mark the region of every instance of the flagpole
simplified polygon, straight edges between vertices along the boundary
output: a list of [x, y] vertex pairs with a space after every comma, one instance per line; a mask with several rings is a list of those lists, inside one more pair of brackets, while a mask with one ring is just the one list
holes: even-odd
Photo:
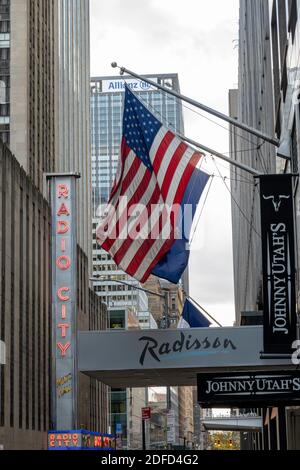
[[[177, 133], [176, 135], [181, 139], [205, 152], [209, 153], [241, 169], [242, 170], [255, 176], [261, 175], [261, 173], [255, 169], [247, 165], [240, 162], [235, 161], [219, 152], [206, 146], [199, 143], [194, 140], [182, 135]], [[136, 77], [140, 79], [148, 82], [169, 93], [171, 91], [159, 85], [154, 82], [136, 74], [125, 69], [124, 70], [128, 73], [132, 73]], [[178, 95], [179, 98], [184, 98], [180, 94], [172, 90], [172, 94]]]
[[258, 176], [262, 174], [262, 173], [251, 167], [240, 162], [235, 161], [219, 152], [206, 146], [199, 143], [194, 140], [180, 134], [177, 134], [178, 137], [190, 144], [193, 145], [203, 151], [211, 154], [243, 170], [253, 175], [254, 176]]
[[278, 147], [280, 146], [280, 142], [277, 138], [269, 136], [263, 132], [245, 124], [218, 111], [209, 107], [186, 96], [179, 93], [174, 90], [167, 88], [153, 81], [146, 77], [139, 75], [124, 67], [120, 67], [116, 62], [112, 62], [111, 67], [120, 69], [120, 73], [122, 76], [125, 72], [128, 74], [153, 86], [184, 101], [185, 101], [192, 105], [229, 123], [234, 126], [239, 128], [257, 137]]
[[211, 319], [220, 327], [222, 327], [222, 324], [221, 324], [211, 315], [196, 301], [195, 300], [195, 299], [191, 297], [187, 294], [184, 292], [187, 298], [189, 299], [194, 303], [201, 309], [199, 310], [203, 310], [206, 315], [210, 317], [210, 319]]

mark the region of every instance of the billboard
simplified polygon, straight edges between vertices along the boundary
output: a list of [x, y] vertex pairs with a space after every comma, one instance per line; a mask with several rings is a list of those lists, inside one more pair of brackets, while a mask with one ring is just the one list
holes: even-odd
[[292, 344], [296, 337], [296, 300], [295, 285], [296, 279], [295, 256], [294, 221], [293, 180], [293, 176], [286, 174], [260, 176], [261, 231], [262, 245], [263, 278], [264, 342], [264, 353], [291, 353]]
[[48, 450], [110, 450], [115, 449], [115, 439], [113, 435], [93, 432], [88, 431], [84, 430], [71, 430], [67, 431], [48, 431]]
[[[102, 92], [108, 93], [125, 92], [125, 83], [132, 90], [135, 92], [148, 91], [152, 91], [157, 90], [155, 87], [143, 81], [136, 79], [130, 79], [126, 78], [126, 80], [122, 79], [123, 78], [118, 79], [102, 80]], [[151, 78], [152, 82], [157, 82], [157, 78]]]

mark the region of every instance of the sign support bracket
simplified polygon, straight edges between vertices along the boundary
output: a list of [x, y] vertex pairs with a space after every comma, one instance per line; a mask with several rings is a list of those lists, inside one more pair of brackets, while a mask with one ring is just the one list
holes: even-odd
[[[245, 124], [220, 112], [186, 96], [179, 93], [174, 90], [165, 87], [153, 81], [146, 77], [140, 75], [124, 67], [120, 67], [116, 62], [112, 62], [111, 67], [120, 69], [120, 75], [126, 73], [155, 87], [182, 100], [187, 102], [192, 105], [208, 113], [213, 115], [218, 118], [223, 120], [234, 126], [239, 128], [265, 141], [270, 143], [275, 146], [280, 147], [280, 141], [275, 137], [270, 136], [259, 130]], [[289, 156], [284, 158], [290, 158]]]

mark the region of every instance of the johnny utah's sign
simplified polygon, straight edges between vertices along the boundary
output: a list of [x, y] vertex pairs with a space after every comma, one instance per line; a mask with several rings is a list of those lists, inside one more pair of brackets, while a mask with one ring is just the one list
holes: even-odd
[[262, 247], [263, 279], [264, 338], [264, 351], [271, 353], [291, 353], [291, 346], [296, 337], [296, 311], [295, 278], [294, 218], [293, 203], [293, 186], [292, 175], [263, 175], [260, 179], [261, 225]]
[[236, 405], [241, 404], [245, 405], [252, 404], [259, 406], [279, 404], [288, 404], [300, 400], [300, 372], [295, 371], [283, 373], [271, 372], [267, 371], [258, 374], [248, 373], [208, 374], [198, 374], [197, 378], [198, 392], [198, 401], [204, 406], [219, 406]]

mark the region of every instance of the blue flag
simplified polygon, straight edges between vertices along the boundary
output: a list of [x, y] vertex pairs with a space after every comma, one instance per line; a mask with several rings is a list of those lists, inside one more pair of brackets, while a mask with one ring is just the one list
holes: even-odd
[[190, 328], [209, 327], [211, 323], [201, 312], [193, 303], [186, 299], [181, 317], [178, 323], [177, 328], [181, 329], [184, 328]]

